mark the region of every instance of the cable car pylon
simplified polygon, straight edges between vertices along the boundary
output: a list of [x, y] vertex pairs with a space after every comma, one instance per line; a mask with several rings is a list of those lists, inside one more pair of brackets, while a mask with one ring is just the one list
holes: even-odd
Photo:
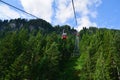
[[72, 56], [79, 56], [80, 55], [79, 44], [79, 32], [77, 32], [76, 35], [75, 41], [75, 45], [74, 50]]

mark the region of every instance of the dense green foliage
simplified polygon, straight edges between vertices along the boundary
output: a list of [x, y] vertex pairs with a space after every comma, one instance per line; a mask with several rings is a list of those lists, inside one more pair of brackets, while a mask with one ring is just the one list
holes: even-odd
[[79, 72], [79, 74], [78, 74], [80, 78], [80, 80], [119, 80], [120, 74], [119, 76], [120, 68], [120, 58], [119, 60], [120, 52], [120, 36], [119, 38], [120, 31], [115, 30], [101, 29], [96, 29], [95, 31], [95, 28], [91, 30], [91, 27], [90, 29], [86, 29], [81, 31], [81, 34], [84, 33], [82, 36], [80, 43], [80, 49], [81, 55], [78, 59], [76, 68]]
[[[84, 28], [79, 32], [80, 34], [79, 45], [80, 55], [78, 56], [71, 56], [74, 52], [75, 42], [75, 30], [70, 28], [68, 25], [60, 26], [59, 25], [54, 27], [48, 23], [43, 20], [32, 20], [28, 21], [23, 19], [15, 19], [17, 20], [4, 21], [0, 21], [0, 80], [119, 80], [120, 74], [119, 75], [120, 69], [120, 62], [119, 58], [120, 54], [120, 30], [98, 29], [94, 27], [90, 27], [89, 29]], [[68, 37], [66, 40], [62, 40], [61, 37], [62, 32], [63, 28], [68, 33]]]

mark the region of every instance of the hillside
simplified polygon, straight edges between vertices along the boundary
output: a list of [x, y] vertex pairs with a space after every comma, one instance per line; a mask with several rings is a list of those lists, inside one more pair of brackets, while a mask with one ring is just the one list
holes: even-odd
[[28, 30], [30, 32], [35, 31], [39, 31], [39, 30], [43, 32], [43, 33], [47, 33], [55, 31], [55, 32], [59, 33], [63, 31], [64, 28], [66, 30], [66, 32], [71, 33], [73, 33], [77, 31], [75, 29], [71, 29], [70, 26], [66, 25], [60, 26], [58, 25], [53, 27], [51, 24], [46, 21], [42, 19], [30, 19], [32, 20], [20, 19], [21, 18], [17, 19], [5, 20], [4, 21], [0, 20], [0, 31], [17, 31], [23, 28]]
[[[90, 27], [89, 29], [85, 28], [79, 32], [78, 40], [80, 41], [76, 44], [76, 36], [75, 37], [76, 30], [67, 25], [61, 26], [58, 25], [53, 27], [51, 24], [43, 20], [38, 19], [36, 20], [14, 19], [16, 20], [10, 20], [0, 21], [0, 80], [99, 80], [120, 80], [120, 58], [119, 60], [120, 52], [120, 30], [114, 30], [110, 29], [102, 28], [99, 29], [94, 27]], [[66, 33], [67, 31], [67, 39], [63, 40], [61, 37], [64, 28]], [[79, 55], [73, 55], [76, 47], [77, 44], [79, 49]]]

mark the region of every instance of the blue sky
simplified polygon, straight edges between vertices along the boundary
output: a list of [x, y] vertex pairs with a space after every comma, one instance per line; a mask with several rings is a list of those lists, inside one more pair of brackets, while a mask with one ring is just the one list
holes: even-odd
[[[19, 8], [28, 12], [34, 15], [39, 17], [40, 18], [44, 19], [49, 22], [53, 25], [63, 25], [67, 24], [77, 29], [77, 30], [81, 30], [84, 26], [85, 27], [89, 28], [89, 26], [95, 26], [101, 28], [120, 29], [120, 22], [119, 24], [120, 18], [120, 4], [119, 6], [120, 0], [74, 0], [76, 12], [78, 24], [76, 26], [75, 23], [72, 6], [71, 1], [71, 0], [36, 0], [2, 0], [4, 1]], [[10, 7], [0, 2], [0, 19], [4, 20], [5, 19], [23, 18], [32, 19], [33, 17], [21, 12]]]
[[120, 0], [103, 0], [101, 5], [97, 8], [98, 14], [97, 18], [96, 19], [96, 23], [101, 26], [104, 27], [111, 28], [120, 29], [120, 21], [119, 23], [120, 19], [120, 3], [119, 5], [120, 1]]

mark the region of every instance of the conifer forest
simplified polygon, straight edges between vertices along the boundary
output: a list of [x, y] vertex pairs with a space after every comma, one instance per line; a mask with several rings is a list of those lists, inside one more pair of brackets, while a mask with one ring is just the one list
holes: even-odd
[[[60, 26], [60, 25], [53, 26], [49, 23], [44, 20], [40, 19], [34, 19], [28, 20], [19, 18], [19, 19], [4, 20], [0, 20], [0, 80], [120, 80], [120, 30], [111, 29], [103, 28], [99, 28], [92, 26], [88, 28], [84, 27], [82, 30], [77, 33], [77, 31], [73, 28], [71, 26], [67, 25]], [[67, 37], [66, 39], [62, 39], [61, 35], [62, 37], [63, 30], [67, 33]]]

